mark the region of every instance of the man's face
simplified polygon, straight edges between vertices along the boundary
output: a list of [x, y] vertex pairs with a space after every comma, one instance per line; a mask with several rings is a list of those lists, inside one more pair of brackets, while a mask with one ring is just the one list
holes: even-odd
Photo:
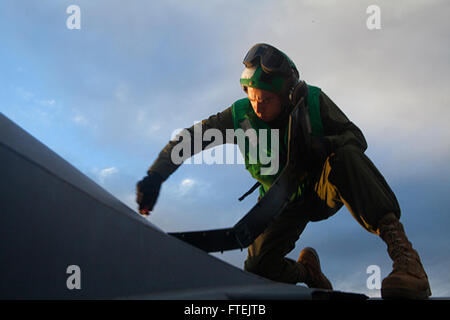
[[260, 89], [249, 87], [247, 87], [247, 93], [253, 109], [256, 115], [262, 120], [266, 122], [269, 122], [277, 118], [280, 113], [282, 109], [280, 97], [276, 94], [272, 92]]

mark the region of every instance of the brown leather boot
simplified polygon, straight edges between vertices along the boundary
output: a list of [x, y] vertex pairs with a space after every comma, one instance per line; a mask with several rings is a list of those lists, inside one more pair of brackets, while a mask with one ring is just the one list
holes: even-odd
[[308, 287], [313, 288], [318, 288], [323, 289], [332, 290], [332, 286], [330, 282], [322, 272], [320, 266], [320, 261], [317, 252], [313, 248], [307, 247], [300, 252], [299, 258], [297, 262], [303, 266], [305, 270], [305, 274], [304, 278], [302, 282], [306, 283]]
[[393, 270], [382, 282], [381, 293], [382, 299], [397, 299], [401, 298], [412, 299], [427, 299], [431, 294], [431, 292], [427, 276], [421, 263], [418, 253], [414, 250], [405, 233], [403, 226], [393, 212], [389, 213], [380, 220], [379, 225], [380, 235], [387, 245], [389, 255], [393, 261]]

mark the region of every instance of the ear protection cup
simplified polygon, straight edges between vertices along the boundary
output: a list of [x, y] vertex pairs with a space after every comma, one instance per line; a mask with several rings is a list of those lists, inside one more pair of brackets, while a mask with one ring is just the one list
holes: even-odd
[[299, 80], [298, 73], [299, 72], [295, 69], [297, 68], [292, 68], [292, 73], [290, 77], [284, 82], [281, 92], [281, 96], [283, 100], [283, 104], [290, 104], [291, 100], [291, 96]]
[[308, 87], [305, 81], [301, 81], [296, 85], [295, 85], [289, 97], [290, 101], [294, 107], [303, 96], [306, 100], [306, 98], [308, 95]]

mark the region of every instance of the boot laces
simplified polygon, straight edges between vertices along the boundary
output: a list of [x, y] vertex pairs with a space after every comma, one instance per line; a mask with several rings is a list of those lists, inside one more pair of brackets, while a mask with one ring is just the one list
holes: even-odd
[[388, 251], [390, 256], [393, 261], [393, 269], [397, 270], [408, 271], [408, 264], [413, 260], [415, 260], [415, 257], [412, 253], [412, 247], [410, 242], [403, 235], [403, 231], [401, 225], [397, 225], [397, 222], [386, 227], [384, 232], [385, 234], [386, 241], [388, 245]]

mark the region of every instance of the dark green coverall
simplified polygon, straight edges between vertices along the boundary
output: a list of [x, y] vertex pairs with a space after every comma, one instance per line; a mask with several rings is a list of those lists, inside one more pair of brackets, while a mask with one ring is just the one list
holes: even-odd
[[[291, 283], [296, 283], [300, 281], [300, 268], [296, 262], [284, 256], [295, 248], [295, 243], [309, 221], [317, 221], [325, 219], [334, 214], [345, 204], [355, 219], [367, 230], [378, 235], [378, 221], [386, 214], [393, 211], [400, 219], [400, 209], [397, 199], [382, 175], [364, 153], [367, 147], [366, 141], [360, 129], [351, 122], [326, 94], [322, 92], [319, 98], [321, 118], [324, 130], [324, 137], [331, 149], [328, 158], [309, 176], [314, 177], [310, 183], [311, 189], [304, 204], [297, 202], [290, 203], [274, 222], [260, 235], [248, 249], [248, 257], [245, 263], [245, 270], [276, 281]], [[165, 181], [179, 166], [171, 161], [171, 151], [178, 141], [172, 140], [163, 149], [149, 170], [159, 173]], [[213, 128], [220, 130], [225, 138], [227, 129], [234, 129], [231, 106], [223, 111], [202, 121], [202, 131]], [[269, 124], [272, 128], [280, 128], [280, 136], [283, 136], [283, 131], [286, 126], [287, 118], [282, 117]], [[212, 142], [203, 142], [202, 151]], [[193, 137], [194, 126], [187, 129]], [[226, 141], [226, 143], [236, 143], [236, 141]]]

